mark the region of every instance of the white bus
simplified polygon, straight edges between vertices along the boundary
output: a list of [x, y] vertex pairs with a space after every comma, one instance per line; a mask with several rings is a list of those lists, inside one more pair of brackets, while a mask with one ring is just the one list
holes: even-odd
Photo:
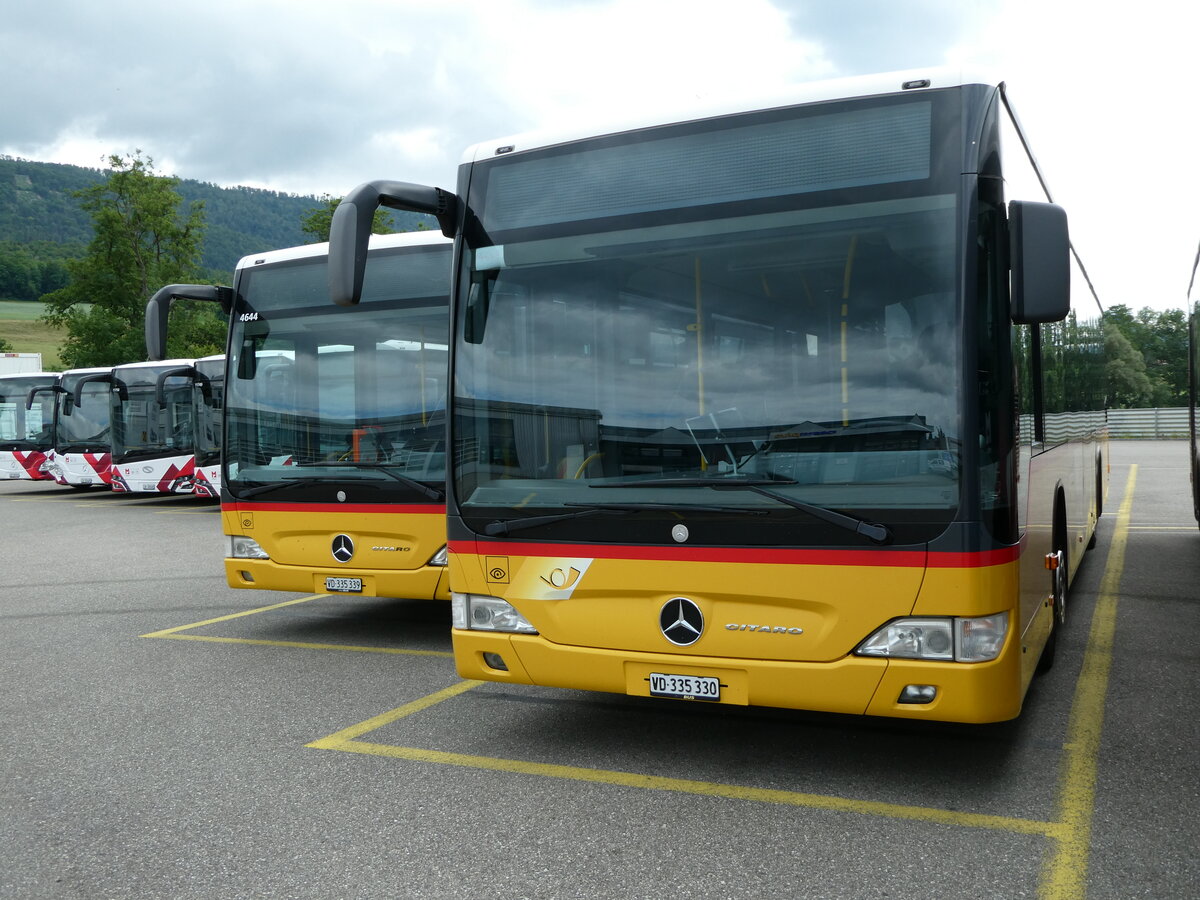
[[222, 438], [222, 415], [224, 395], [225, 355], [221, 354], [197, 359], [195, 366], [196, 375], [193, 381], [193, 402], [195, 414], [195, 466], [192, 492], [194, 496], [219, 500]]
[[111, 409], [110, 399], [111, 367], [88, 367], [69, 370], [63, 373], [55, 389], [59, 396], [55, 415], [53, 447], [49, 455], [49, 472], [58, 484], [76, 488], [107, 487], [111, 484]]
[[59, 377], [56, 373], [35, 372], [0, 376], [0, 480], [47, 480], [51, 477], [47, 469], [47, 455], [52, 446], [55, 397], [52, 389]]
[[194, 360], [179, 359], [125, 364], [112, 368], [111, 408], [112, 416], [112, 488], [118, 492], [191, 493], [194, 468], [195, 422], [191, 380], [171, 377], [194, 369]]

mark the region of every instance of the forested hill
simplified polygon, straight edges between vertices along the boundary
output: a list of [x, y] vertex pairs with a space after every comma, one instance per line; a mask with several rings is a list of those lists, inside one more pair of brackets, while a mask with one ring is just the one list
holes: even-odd
[[[63, 164], [35, 162], [0, 156], [0, 276], [6, 268], [6, 256], [18, 255], [25, 260], [39, 263], [68, 256], [81, 256], [92, 236], [92, 223], [72, 193], [102, 181], [104, 171]], [[206, 226], [202, 264], [216, 278], [229, 278], [238, 259], [247, 254], [302, 244], [311, 239], [300, 230], [302, 216], [323, 203], [316, 198], [245, 187], [223, 188], [207, 183], [181, 179], [176, 189], [186, 204], [203, 200]], [[393, 212], [393, 228], [409, 230], [425, 217]], [[20, 295], [0, 283], [0, 299], [35, 299]]]

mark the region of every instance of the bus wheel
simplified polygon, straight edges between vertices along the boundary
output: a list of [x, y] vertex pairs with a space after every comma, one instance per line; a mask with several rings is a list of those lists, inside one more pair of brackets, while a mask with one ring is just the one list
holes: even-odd
[[1065, 627], [1069, 572], [1069, 557], [1066, 549], [1062, 548], [1057, 551], [1058, 563], [1052, 574], [1053, 602], [1055, 625], [1056, 629]]

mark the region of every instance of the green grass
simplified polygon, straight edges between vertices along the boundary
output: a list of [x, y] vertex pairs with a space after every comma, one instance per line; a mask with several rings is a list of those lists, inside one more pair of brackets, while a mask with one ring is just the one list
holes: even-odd
[[44, 306], [41, 302], [0, 301], [0, 338], [12, 345], [13, 351], [27, 353], [38, 352], [42, 354], [43, 368], [56, 371], [62, 367], [58, 351], [65, 336], [65, 330], [52, 328], [39, 320], [44, 313]]
[[28, 301], [0, 300], [0, 321], [15, 320], [32, 321], [41, 317], [45, 311], [45, 306], [42, 302]]

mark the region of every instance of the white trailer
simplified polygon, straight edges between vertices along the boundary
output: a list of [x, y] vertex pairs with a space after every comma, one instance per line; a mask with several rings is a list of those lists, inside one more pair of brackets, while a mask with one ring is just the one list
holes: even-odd
[[42, 371], [42, 353], [27, 353], [5, 352], [0, 354], [0, 375], [32, 373], [38, 373]]

